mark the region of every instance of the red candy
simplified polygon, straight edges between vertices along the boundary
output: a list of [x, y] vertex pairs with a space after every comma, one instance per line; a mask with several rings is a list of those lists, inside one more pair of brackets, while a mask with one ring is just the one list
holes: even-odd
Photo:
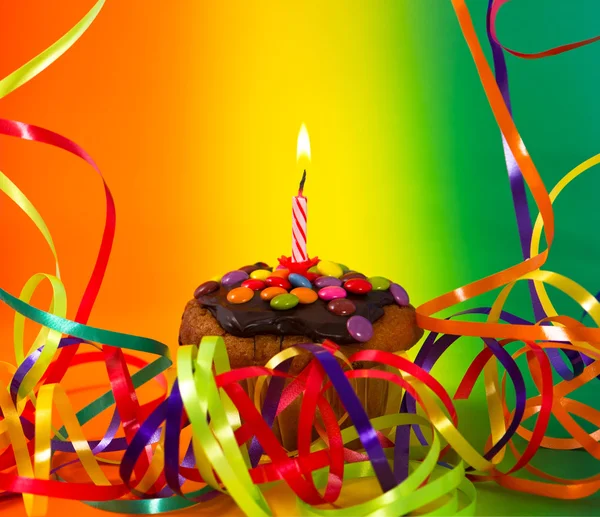
[[271, 276], [267, 278], [265, 282], [267, 286], [272, 287], [280, 287], [286, 290], [291, 288], [291, 283], [285, 278], [284, 278], [277, 276]]
[[257, 279], [249, 279], [242, 282], [241, 286], [244, 287], [248, 288], [254, 291], [258, 291], [264, 289], [266, 285], [264, 281]]
[[354, 294], [366, 294], [372, 290], [372, 286], [370, 282], [361, 278], [354, 278], [347, 280], [344, 284], [344, 288], [348, 291]]
[[322, 276], [318, 273], [307, 272], [303, 275], [312, 283], [314, 283], [314, 280], [320, 276]]

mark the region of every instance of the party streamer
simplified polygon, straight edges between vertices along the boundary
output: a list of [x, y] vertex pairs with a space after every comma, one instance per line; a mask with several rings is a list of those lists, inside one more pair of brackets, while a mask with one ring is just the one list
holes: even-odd
[[[418, 322], [430, 332], [413, 363], [404, 355], [365, 349], [347, 358], [335, 343], [305, 344], [281, 351], [264, 366], [231, 370], [223, 339], [213, 336], [179, 348], [173, 365], [167, 346], [155, 340], [91, 327], [86, 325], [107, 266], [116, 225], [115, 206], [109, 189], [102, 178], [106, 201], [106, 219], [98, 256], [74, 321], [66, 319], [67, 295], [60, 279], [58, 256], [50, 231], [35, 207], [10, 179], [0, 172], [0, 188], [39, 229], [55, 260], [55, 274], [37, 273], [25, 284], [18, 298], [0, 288], [0, 299], [15, 311], [14, 344], [18, 365], [0, 364], [12, 378], [6, 390], [0, 390], [0, 489], [5, 497], [21, 494], [28, 516], [44, 516], [49, 497], [75, 499], [107, 511], [135, 514], [167, 512], [201, 504], [215, 497], [231, 497], [247, 515], [272, 515], [263, 489], [284, 482], [296, 494], [299, 511], [305, 515], [401, 515], [416, 511], [424, 515], [474, 515], [476, 499], [474, 482], [491, 480], [512, 489], [559, 498], [585, 497], [599, 491], [600, 475], [580, 480], [559, 479], [529, 465], [538, 448], [581, 449], [600, 459], [599, 430], [589, 434], [571, 417], [575, 414], [600, 428], [600, 412], [568, 397], [571, 392], [600, 375], [600, 328], [589, 328], [571, 317], [558, 315], [544, 287], [548, 283], [573, 298], [600, 326], [600, 302], [582, 287], [558, 273], [542, 270], [552, 245], [554, 230], [553, 202], [569, 183], [600, 161], [600, 154], [575, 167], [548, 194], [512, 119], [503, 50], [522, 58], [539, 59], [595, 42], [599, 37], [529, 55], [503, 47], [496, 37], [495, 20], [505, 0], [489, 1], [488, 30], [496, 67], [496, 79], [486, 61], [463, 0], [451, 0], [502, 134], [523, 252], [523, 262], [427, 302], [418, 308]], [[485, 452], [476, 450], [459, 431], [459, 416], [449, 394], [429, 372], [437, 359], [462, 336], [479, 336], [484, 346], [467, 371], [453, 399], [468, 398], [477, 379], [484, 374], [491, 430]], [[61, 56], [89, 28], [105, 2], [101, 0], [64, 37], [0, 82], [0, 98], [26, 83]], [[104, 362], [111, 389], [76, 413], [60, 383], [68, 369], [94, 362]], [[358, 378], [378, 378], [400, 387], [403, 397], [399, 412], [370, 420], [355, 394], [351, 380]], [[101, 175], [93, 159], [77, 144], [47, 129], [0, 118], [0, 134], [56, 146], [83, 159]], [[270, 429], [275, 418], [299, 396], [301, 403], [297, 451], [286, 451]], [[506, 312], [502, 309], [516, 281], [531, 281], [534, 322]], [[349, 508], [342, 505], [345, 479], [375, 478], [381, 493]], [[502, 289], [491, 307], [471, 309], [441, 320], [434, 314], [498, 287]], [[88, 440], [81, 427], [108, 409], [113, 413], [108, 427], [101, 439]], [[48, 312], [28, 304], [37, 287], [46, 280], [54, 292]], [[515, 359], [524, 355], [538, 393], [528, 398], [522, 372]], [[154, 379], [161, 388], [155, 399], [141, 403], [135, 390]], [[287, 373], [291, 359], [300, 353], [312, 356], [307, 368], [295, 377]], [[24, 325], [26, 318], [42, 326], [32, 345], [25, 352]], [[324, 394], [333, 389], [348, 412], [339, 421]], [[564, 426], [571, 438], [555, 438], [545, 434], [552, 415]], [[65, 482], [71, 464], [79, 463], [89, 479], [82, 483]], [[539, 212], [533, 230], [525, 196], [525, 184], [530, 188]], [[256, 378], [255, 401], [250, 399], [239, 383]], [[389, 369], [352, 369], [352, 362], [377, 362]], [[515, 394], [514, 410], [507, 405], [507, 378]], [[55, 452], [73, 452], [76, 458], [60, 464]], [[128, 349], [155, 356], [149, 363], [127, 353]], [[515, 462], [509, 468], [499, 466], [509, 449]], [[517, 434], [528, 442], [523, 451], [518, 450], [512, 438]], [[486, 315], [487, 322], [463, 321], [461, 316]], [[504, 347], [516, 341], [524, 345], [511, 355]], [[52, 427], [52, 413], [56, 410], [64, 427]], [[359, 439], [362, 451], [349, 450], [345, 444]], [[537, 415], [532, 431], [522, 426], [524, 420]], [[120, 460], [110, 459], [103, 453], [120, 451]], [[451, 448], [460, 460], [445, 462]], [[531, 474], [527, 479], [515, 475], [523, 468]], [[539, 251], [542, 231], [548, 248]], [[93, 347], [91, 351], [77, 354], [79, 346]], [[554, 386], [553, 371], [564, 379]], [[348, 417], [353, 425], [342, 430], [341, 425]], [[409, 441], [412, 428], [420, 444]], [[176, 368], [176, 375], [164, 375], [169, 367]], [[498, 362], [506, 372], [498, 378]], [[313, 429], [320, 438], [312, 441]]]

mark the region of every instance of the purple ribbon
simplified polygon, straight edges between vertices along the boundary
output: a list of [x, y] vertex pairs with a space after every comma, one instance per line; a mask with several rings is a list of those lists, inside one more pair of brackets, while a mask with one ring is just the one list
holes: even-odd
[[[272, 428], [285, 384], [285, 378], [276, 376], [271, 378], [267, 391], [261, 413], [263, 418], [269, 427]], [[256, 467], [263, 453], [263, 447], [255, 436], [252, 440], [249, 449], [249, 456], [252, 467]], [[285, 373], [289, 371], [293, 358], [289, 358], [276, 366], [275, 370]]]
[[166, 418], [168, 399], [166, 399], [157, 406], [140, 427], [129, 444], [122, 459], [119, 469], [120, 477], [127, 487], [138, 497], [143, 498], [148, 497], [148, 494], [144, 494], [134, 489], [130, 483], [133, 470], [138, 459], [143, 452], [146, 446], [150, 443], [154, 434], [159, 431], [159, 427]]
[[[523, 377], [516, 363], [507, 351], [495, 339], [484, 339], [485, 344], [489, 347], [496, 358], [503, 365], [515, 388], [516, 398], [514, 416], [504, 435], [500, 439], [484, 456], [488, 459], [492, 458], [514, 435], [521, 421], [526, 406], [526, 390]], [[428, 373], [442, 355], [460, 336], [446, 334], [439, 337], [438, 333], [430, 332], [413, 362]], [[418, 425], [397, 426], [395, 438], [394, 467], [397, 476], [407, 476], [408, 452], [411, 426], [421, 444], [425, 445], [429, 443]], [[405, 393], [399, 412], [416, 414], [416, 400], [409, 393]], [[532, 324], [530, 322], [503, 310], [500, 315], [500, 319], [511, 324]], [[463, 311], [447, 318], [449, 319], [463, 315], [478, 314], [489, 314], [491, 307], [482, 307]]]
[[[116, 407], [108, 427], [101, 440], [93, 440], [88, 442], [89, 446], [94, 454], [124, 450], [127, 448], [127, 442], [125, 438], [115, 438], [120, 425], [120, 418]], [[11, 380], [10, 387], [10, 392], [14, 402], [16, 398], [20, 386], [26, 376], [40, 356], [43, 346], [28, 355], [18, 368]], [[56, 439], [52, 439], [52, 452], [76, 452], [71, 442]], [[24, 432], [27, 438], [31, 440], [34, 436], [34, 425], [23, 417], [20, 417]], [[60, 340], [58, 348], [75, 345], [88, 342], [79, 338], [67, 337]], [[78, 462], [80, 460], [77, 459], [56, 467], [53, 471], [54, 472], [68, 465]], [[152, 441], [157, 441], [157, 437]]]
[[504, 367], [514, 386], [516, 398], [514, 416], [506, 432], [494, 446], [483, 455], [486, 459], [490, 460], [506, 445], [516, 432], [522, 420], [525, 411], [526, 401], [526, 389], [523, 377], [516, 363], [509, 353], [494, 339], [490, 338], [484, 338], [484, 341]]
[[[95, 455], [101, 452], [112, 452], [126, 449], [127, 445], [125, 438], [114, 438], [119, 428], [121, 421], [116, 407], [107, 430], [104, 436], [101, 440], [92, 440], [87, 442]], [[53, 452], [57, 451], [64, 452], [76, 452], [71, 442], [54, 439], [52, 441], [52, 448]]]
[[175, 381], [170, 395], [166, 401], [164, 455], [164, 471], [167, 484], [173, 492], [181, 496], [185, 495], [181, 491], [181, 482], [179, 474], [179, 463], [180, 431], [183, 412], [183, 404], [178, 386], [178, 381]]
[[[30, 354], [19, 366], [12, 379], [10, 385], [10, 391], [13, 401], [16, 402], [17, 392], [24, 378], [38, 360], [44, 346], [41, 346]], [[79, 344], [87, 341], [77, 338], [67, 337], [69, 338], [62, 338], [58, 344], [58, 348]]]
[[[532, 223], [526, 193], [525, 184], [522, 173], [503, 135], [502, 139], [505, 158], [519, 234], [522, 254], [524, 260], [530, 258], [530, 249], [532, 234]], [[509, 87], [508, 73], [502, 47], [493, 39], [491, 31], [491, 10], [494, 0], [489, 0], [486, 21], [486, 30], [492, 52], [496, 82], [509, 112], [512, 117], [512, 111]], [[585, 366], [580, 353], [573, 350], [562, 350], [568, 361], [568, 365], [560, 350], [548, 349], [546, 352], [554, 368], [563, 379], [570, 380], [582, 373]], [[532, 281], [528, 281], [528, 285], [535, 319], [539, 321], [547, 316], [542, 306]]]
[[[137, 461], [147, 445], [151, 443], [155, 436], [160, 435], [160, 426], [165, 421], [165, 430], [164, 473], [167, 486], [154, 496], [163, 498], [176, 494], [196, 502], [205, 502], [221, 494], [213, 490], [191, 499], [181, 491], [181, 486], [186, 479], [179, 474], [179, 456], [180, 430], [183, 422], [184, 426], [188, 425], [187, 419], [183, 421], [183, 404], [178, 386], [177, 380], [168, 398], [158, 405], [142, 424], [126, 449], [119, 468], [120, 477], [132, 492], [140, 498], [148, 498], [149, 494], [143, 494], [133, 488], [130, 483], [133, 470]], [[187, 451], [183, 462], [183, 466], [190, 467], [194, 466], [193, 451], [190, 445]]]
[[349, 415], [358, 433], [359, 438], [371, 463], [382, 490], [386, 492], [394, 488], [399, 482], [395, 478], [376, 433], [359, 399], [336, 359], [329, 351], [315, 344], [301, 344], [300, 346], [312, 352], [324, 369], [338, 394], [341, 401]]

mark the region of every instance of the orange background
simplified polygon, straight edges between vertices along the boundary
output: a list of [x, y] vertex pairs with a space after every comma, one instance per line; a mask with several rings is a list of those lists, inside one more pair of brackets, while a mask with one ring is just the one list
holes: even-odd
[[[86, 34], [57, 62], [2, 101], [1, 116], [48, 128], [77, 142], [96, 160], [112, 191], [117, 207], [117, 230], [109, 268], [89, 323], [98, 327], [152, 337], [176, 348], [181, 311], [197, 285], [209, 277], [262, 259], [273, 263], [278, 255], [291, 253], [291, 198], [297, 188], [296, 137], [302, 121], [310, 132], [313, 160], [305, 192], [309, 198], [309, 253], [347, 263], [372, 274], [398, 275], [418, 268], [419, 256], [413, 253], [426, 220], [419, 225], [404, 225], [402, 238], [393, 245], [398, 255], [390, 255], [390, 221], [417, 209], [419, 182], [407, 180], [412, 168], [426, 169], [432, 158], [398, 142], [408, 141], [418, 128], [412, 96], [397, 94], [412, 83], [412, 75], [389, 70], [412, 70], [411, 41], [407, 32], [399, 49], [388, 46], [391, 35], [401, 34], [408, 22], [401, 16], [391, 21], [387, 10], [348, 9], [345, 3], [304, 2], [300, 4], [252, 6], [241, 2], [234, 8], [190, 1], [168, 5], [138, 0], [124, 2], [108, 1]], [[68, 317], [73, 318], [95, 260], [104, 220], [104, 198], [99, 177], [82, 160], [45, 145], [4, 137], [0, 139], [1, 169], [19, 186], [45, 219], [54, 239], [69, 300]], [[0, 64], [1, 77], [27, 62], [70, 29], [93, 3], [77, 1], [44, 2], [25, 0], [2, 5], [0, 24]], [[34, 226], [7, 197], [0, 196], [1, 286], [15, 295], [34, 272], [53, 272], [52, 256]], [[104, 367], [98, 365], [70, 370], [63, 384], [68, 388], [92, 387], [71, 397], [77, 410], [108, 384]], [[0, 337], [5, 345], [0, 359], [15, 363], [11, 347], [13, 314], [4, 304], [0, 308]], [[50, 500], [50, 516], [100, 514], [77, 502]], [[405, 276], [404, 286], [425, 298], [433, 294], [435, 275]], [[24, 516], [22, 502], [18, 498], [0, 503], [3, 512]], [[44, 285], [32, 300], [35, 306], [47, 309], [49, 290]], [[432, 241], [421, 244], [422, 253], [445, 243]], [[226, 500], [210, 504], [209, 508], [235, 508]], [[89, 437], [98, 435], [99, 423], [85, 427]], [[390, 175], [388, 162], [401, 165]]]
[[[392, 277], [407, 288], [415, 305], [517, 262], [519, 249], [499, 134], [448, 0], [374, 1], [237, 2], [108, 0], [96, 21], [76, 45], [34, 80], [0, 101], [0, 115], [51, 129], [77, 142], [98, 162], [116, 199], [117, 231], [108, 272], [90, 320], [91, 325], [155, 338], [175, 348], [181, 311], [197, 285], [206, 278], [257, 260], [270, 261], [290, 250], [291, 197], [298, 185], [295, 157], [297, 129], [305, 121], [311, 138], [313, 162], [306, 187], [309, 204], [309, 252], [368, 273]], [[0, 168], [24, 191], [46, 220], [56, 243], [72, 319], [87, 281], [98, 249], [104, 214], [103, 193], [98, 176], [82, 161], [54, 148], [5, 137], [0, 138]], [[598, 139], [593, 129], [597, 104], [595, 46], [537, 63], [509, 59], [516, 117], [549, 186], [574, 165], [596, 152]], [[7, 75], [66, 33], [93, 4], [93, 0], [17, 1], [0, 6], [0, 78]], [[581, 38], [579, 24], [588, 24], [589, 35], [595, 34], [597, 16], [580, 11], [585, 3], [555, 2], [540, 14], [537, 1], [512, 2], [499, 33], [512, 46], [534, 50]], [[34, 272], [53, 272], [52, 256], [34, 227], [5, 196], [0, 196], [0, 286], [15, 295]], [[595, 241], [589, 239], [597, 191], [583, 181], [557, 220], [557, 243], [553, 266], [596, 291]], [[482, 485], [478, 487], [478, 513], [585, 514], [589, 501], [550, 501]], [[451, 393], [481, 345], [468, 338], [446, 353], [434, 373]], [[488, 434], [481, 384], [471, 400], [457, 402], [465, 435], [481, 448]], [[78, 410], [108, 383], [102, 365], [71, 370], [64, 381], [67, 388], [94, 387], [72, 395]], [[0, 304], [1, 360], [16, 362], [11, 348], [13, 312]], [[51, 500], [50, 515], [106, 515], [76, 502]], [[598, 472], [580, 454], [576, 463], [547, 455], [551, 467]], [[485, 38], [485, 1], [472, 0], [468, 3], [481, 38]], [[25, 515], [21, 500], [0, 501], [1, 515]], [[224, 500], [186, 514], [201, 515], [235, 510]], [[47, 308], [48, 291], [41, 290], [33, 304]], [[528, 304], [523, 296], [517, 313], [525, 316]], [[85, 431], [96, 439], [100, 426]], [[590, 207], [581, 225], [582, 207]], [[290, 499], [277, 498], [277, 504], [289, 504]]]
[[[40, 75], [2, 101], [2, 116], [49, 128], [77, 142], [97, 161], [111, 189], [117, 204], [117, 232], [108, 272], [90, 321], [92, 325], [144, 335], [175, 345], [181, 309], [198, 283], [211, 276], [261, 259], [273, 263], [276, 257], [291, 252], [291, 198], [297, 188], [296, 139], [301, 122], [306, 122], [314, 152], [306, 190], [309, 200], [309, 253], [350, 264], [372, 274], [390, 274], [425, 301], [451, 282], [443, 274], [411, 275], [425, 257], [451, 242], [451, 236], [419, 243], [419, 231], [433, 231], [433, 221], [418, 216], [438, 206], [436, 197], [418, 203], [421, 183], [408, 177], [413, 167], [428, 171], [433, 158], [407, 145], [397, 146], [418, 129], [411, 96], [400, 94], [411, 77], [397, 78], [389, 67], [411, 69], [409, 36], [400, 49], [386, 48], [387, 39], [409, 21], [386, 21], [386, 12], [344, 10], [340, 5], [323, 6], [316, 2], [285, 6], [218, 8], [203, 2], [180, 2], [176, 8], [152, 9], [145, 1], [108, 2], [90, 29], [73, 48]], [[82, 161], [54, 148], [10, 138], [1, 138], [2, 169], [23, 190], [44, 217], [54, 237], [73, 316], [91, 270], [100, 239], [104, 213], [103, 194], [97, 175]], [[2, 7], [0, 43], [11, 50], [0, 56], [0, 72], [5, 76], [56, 40], [78, 21], [92, 2], [64, 1], [58, 4], [25, 0]], [[4, 289], [16, 294], [31, 273], [52, 270], [51, 256], [34, 228], [8, 200], [0, 198]], [[405, 224], [390, 256], [391, 227], [410, 210], [419, 224]], [[1, 306], [0, 321], [5, 329], [13, 315]], [[400, 170], [388, 172], [388, 162], [394, 162]]]

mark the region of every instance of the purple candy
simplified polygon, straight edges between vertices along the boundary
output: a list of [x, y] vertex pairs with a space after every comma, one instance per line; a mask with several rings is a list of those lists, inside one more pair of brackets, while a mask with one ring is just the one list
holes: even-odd
[[395, 283], [391, 283], [389, 290], [394, 297], [396, 303], [400, 306], [405, 306], [409, 305], [409, 296], [405, 289], [399, 285]]
[[352, 338], [359, 342], [364, 342], [368, 341], [372, 338], [373, 334], [373, 327], [370, 321], [366, 318], [362, 316], [357, 315], [349, 318], [347, 322], [347, 327], [348, 331]]
[[341, 279], [330, 276], [320, 276], [314, 280], [314, 284], [318, 289], [331, 286], [339, 287], [343, 284]]
[[323, 288], [319, 290], [318, 295], [320, 298], [326, 301], [332, 300], [334, 299], [345, 298], [347, 294], [345, 290], [341, 287], [337, 286], [329, 286]]
[[247, 272], [240, 270], [234, 270], [224, 275], [221, 280], [221, 284], [225, 286], [231, 286], [244, 281], [250, 277]]

